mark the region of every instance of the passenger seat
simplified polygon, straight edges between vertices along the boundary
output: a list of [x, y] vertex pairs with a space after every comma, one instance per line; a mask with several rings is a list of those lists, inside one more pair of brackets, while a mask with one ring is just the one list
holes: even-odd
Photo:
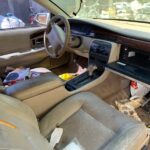
[[54, 108], [45, 116], [38, 122], [36, 117], [33, 111], [27, 106], [23, 103], [16, 99], [5, 95], [0, 94], [0, 149], [39, 150], [51, 150], [50, 145], [47, 139], [49, 139], [54, 129], [58, 126], [63, 128], [64, 132], [61, 140], [57, 146], [57, 149], [60, 150], [70, 143], [73, 139], [77, 139], [81, 146], [86, 150], [139, 150], [145, 145], [148, 140], [147, 130], [144, 124], [136, 121], [124, 115], [113, 108], [104, 102], [92, 93], [83, 92], [72, 96], [66, 99], [59, 104]]

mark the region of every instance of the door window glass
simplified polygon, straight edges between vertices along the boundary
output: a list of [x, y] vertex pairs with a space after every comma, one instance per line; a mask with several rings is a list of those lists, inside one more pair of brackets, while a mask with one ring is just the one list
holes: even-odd
[[35, 2], [32, 0], [0, 0], [0, 29], [20, 28], [28, 27], [32, 27], [44, 25], [39, 23], [36, 18], [40, 16], [41, 18], [42, 16], [43, 21], [43, 23], [48, 16], [50, 19], [50, 14], [48, 10], [39, 4]]

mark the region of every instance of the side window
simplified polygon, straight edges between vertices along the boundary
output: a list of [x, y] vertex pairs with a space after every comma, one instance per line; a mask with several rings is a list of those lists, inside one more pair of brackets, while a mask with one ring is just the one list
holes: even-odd
[[48, 10], [39, 4], [37, 3], [33, 0], [0, 0], [0, 30], [5, 29], [17, 28], [32, 27], [46, 25], [48, 20], [50, 19], [50, 14]]

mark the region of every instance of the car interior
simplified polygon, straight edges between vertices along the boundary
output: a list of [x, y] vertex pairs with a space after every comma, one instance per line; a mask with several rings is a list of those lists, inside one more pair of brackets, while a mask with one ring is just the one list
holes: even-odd
[[[130, 82], [135, 81], [150, 89], [150, 25], [146, 23], [127, 22], [116, 20], [101, 20], [74, 18], [70, 18], [52, 2], [48, 0], [35, 0], [53, 13], [47, 26], [32, 27], [0, 30], [0, 73], [2, 81], [5, 74], [6, 67], [10, 66], [14, 68], [22, 66], [24, 67], [35, 68], [41, 67], [49, 70], [49, 72], [45, 73], [38, 77], [21, 81], [10, 86], [4, 86], [1, 80], [0, 89], [0, 149], [37, 150], [96, 150], [149, 150], [149, 132], [147, 126], [150, 125], [150, 114], [141, 108], [137, 109], [142, 121], [138, 121], [131, 117], [118, 111], [115, 107], [115, 101], [127, 99], [131, 98], [130, 87]], [[50, 140], [52, 135], [57, 128], [62, 128], [63, 132], [62, 137], [56, 145], [52, 146]], [[75, 75], [71, 80], [64, 80], [59, 76], [66, 73], [70, 73]], [[66, 148], [71, 142], [75, 143], [80, 147], [76, 148]]]

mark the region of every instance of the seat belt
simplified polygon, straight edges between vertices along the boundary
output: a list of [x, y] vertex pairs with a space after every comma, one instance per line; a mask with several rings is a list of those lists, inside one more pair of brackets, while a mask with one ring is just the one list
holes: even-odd
[[63, 134], [63, 128], [55, 128], [51, 135], [50, 142], [50, 146], [53, 150], [55, 148], [56, 144], [58, 144], [60, 141]]

